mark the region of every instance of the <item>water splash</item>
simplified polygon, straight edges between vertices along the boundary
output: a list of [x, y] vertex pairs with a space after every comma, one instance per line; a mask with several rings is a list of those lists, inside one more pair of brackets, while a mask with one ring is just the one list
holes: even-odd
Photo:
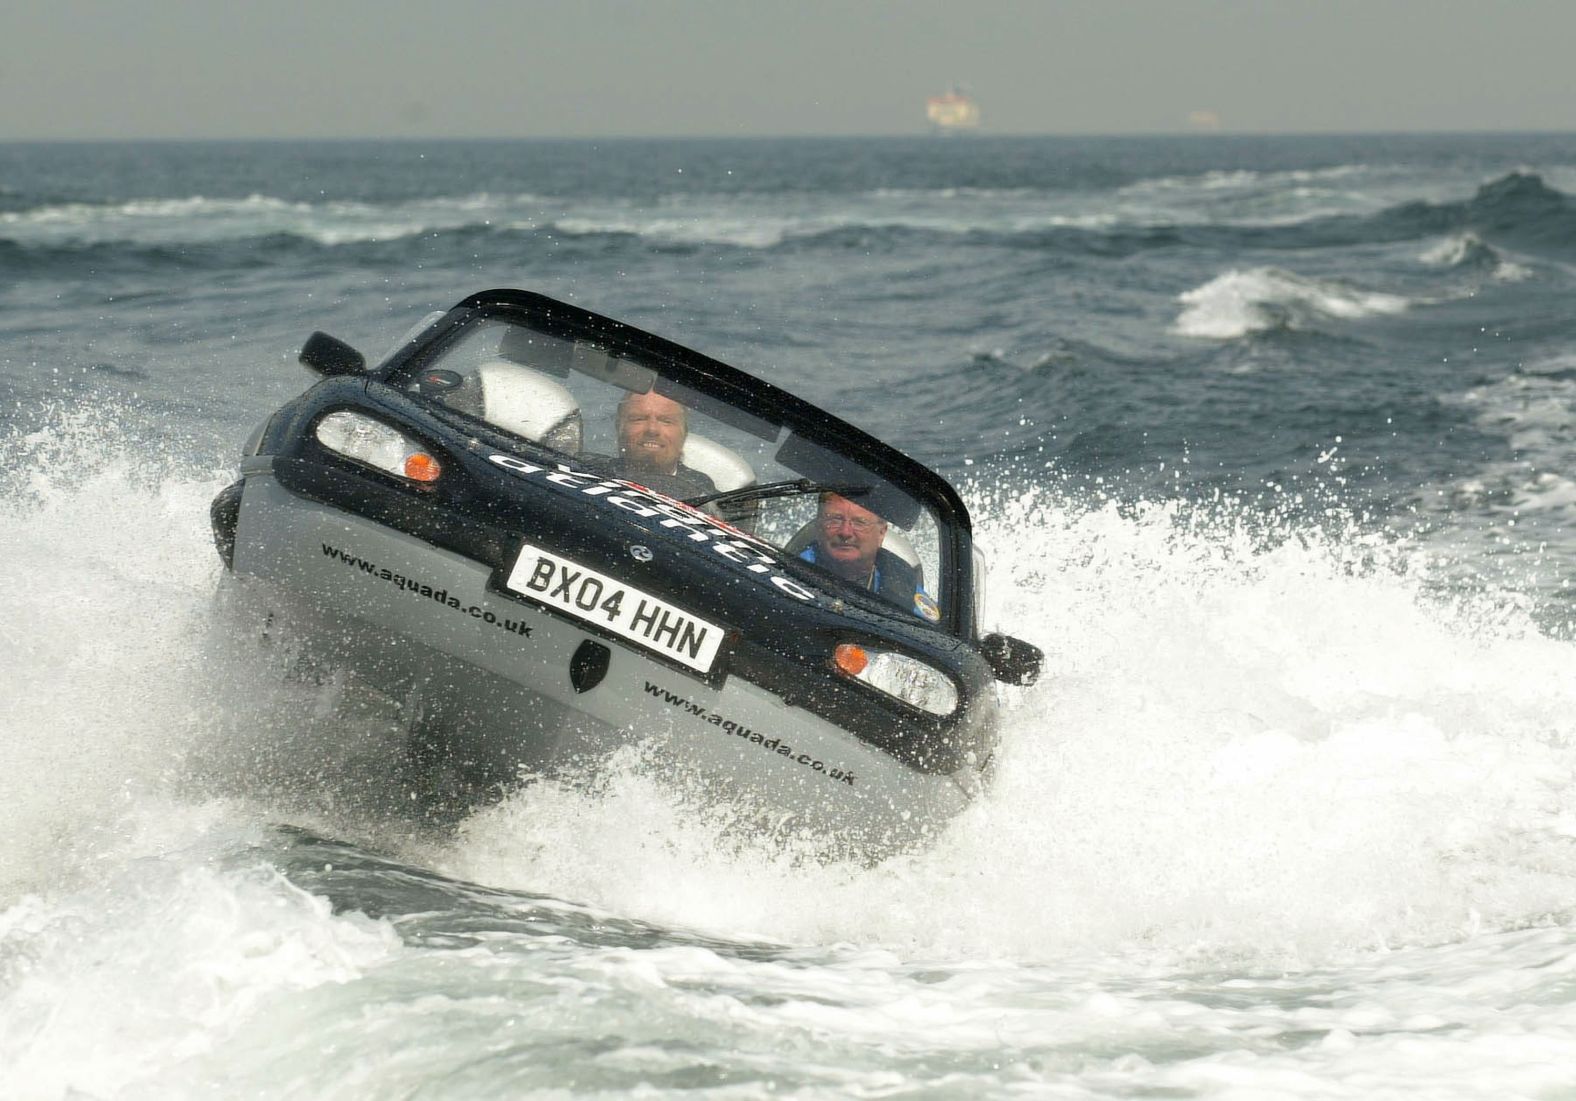
[[111, 410], [72, 413], [33, 433], [13, 435], [6, 447], [21, 478], [0, 502], [0, 550], [11, 571], [0, 614], [0, 630], [11, 658], [0, 671], [0, 693], [7, 701], [0, 739], [0, 767], [12, 792], [0, 813], [0, 898], [16, 886], [59, 874], [73, 853], [85, 861], [115, 830], [127, 803], [166, 786], [198, 730], [193, 684], [205, 656], [195, 643], [218, 567], [206, 542], [204, 501], [214, 482], [168, 478], [168, 465], [158, 456], [127, 447]]
[[875, 866], [807, 866], [769, 845], [724, 844], [636, 766], [613, 777], [594, 801], [572, 791], [536, 789], [474, 819], [441, 863], [460, 876], [582, 898], [649, 920], [804, 943], [880, 943], [907, 953], [1035, 959], [1138, 950], [1203, 961], [1305, 966], [1391, 946], [1451, 940], [1488, 927], [1517, 928], [1564, 915], [1576, 866], [1576, 726], [1569, 644], [1542, 637], [1520, 607], [1441, 601], [1428, 593], [1426, 564], [1388, 537], [1276, 529], [1272, 518], [1163, 502], [1131, 507], [1074, 505], [1047, 488], [1004, 492], [981, 526], [983, 538], [1011, 551], [996, 560], [996, 619], [1048, 649], [1046, 682], [1011, 701], [995, 788], [932, 848]]
[[[996, 547], [989, 618], [1047, 649], [1044, 683], [1010, 695], [994, 788], [927, 849], [880, 863], [817, 862], [699, 811], [635, 749], [590, 786], [538, 783], [469, 819], [451, 840], [393, 825], [354, 797], [305, 806], [266, 769], [230, 790], [240, 820], [317, 818], [462, 878], [569, 898], [660, 923], [802, 944], [873, 943], [923, 955], [1033, 959], [1129, 952], [1305, 965], [1389, 946], [1444, 941], [1484, 928], [1512, 929], [1564, 917], [1576, 868], [1576, 686], [1568, 675], [1573, 644], [1541, 635], [1524, 604], [1483, 595], [1446, 601], [1431, 584], [1430, 560], [1394, 535], [1267, 514], [1230, 501], [1109, 503], [1057, 484], [977, 489], [981, 542]], [[130, 855], [119, 840], [129, 811], [161, 799], [205, 805], [216, 789], [194, 777], [193, 760], [218, 757], [234, 775], [261, 761], [292, 758], [315, 789], [355, 788], [382, 759], [380, 718], [346, 716], [332, 685], [304, 685], [276, 722], [258, 720], [276, 701], [261, 681], [213, 680], [224, 661], [204, 629], [218, 568], [205, 528], [205, 504], [219, 479], [152, 476], [137, 458], [115, 452], [112, 427], [89, 421], [28, 438], [38, 476], [4, 504], [6, 553], [26, 580], [5, 595], [14, 661], [0, 687], [20, 702], [7, 717], [6, 764], [22, 795], [4, 810], [6, 893], [55, 888], [106, 854]], [[301, 755], [303, 738], [330, 748]]]

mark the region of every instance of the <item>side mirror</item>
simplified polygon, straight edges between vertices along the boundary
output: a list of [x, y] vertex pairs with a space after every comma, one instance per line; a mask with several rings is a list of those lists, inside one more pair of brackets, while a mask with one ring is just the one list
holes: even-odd
[[365, 370], [366, 363], [364, 355], [350, 345], [326, 333], [319, 331], [310, 336], [300, 352], [299, 361], [302, 365], [326, 377], [359, 374]]
[[1043, 665], [1043, 652], [1037, 647], [1023, 640], [1001, 634], [990, 634], [980, 640], [980, 651], [997, 679], [1005, 683], [1024, 686], [1032, 684], [1038, 679]]

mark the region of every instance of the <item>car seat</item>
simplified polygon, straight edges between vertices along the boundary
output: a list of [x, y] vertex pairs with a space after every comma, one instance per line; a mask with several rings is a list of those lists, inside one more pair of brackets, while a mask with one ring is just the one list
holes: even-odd
[[577, 455], [581, 449], [583, 437], [582, 419], [578, 404], [572, 393], [558, 382], [536, 371], [505, 360], [493, 360], [480, 364], [473, 373], [480, 387], [481, 404], [480, 416], [491, 423], [525, 438], [571, 455]]
[[680, 463], [709, 477], [719, 491], [727, 492], [755, 484], [756, 476], [752, 467], [734, 451], [706, 437], [691, 433], [686, 438], [680, 457]]

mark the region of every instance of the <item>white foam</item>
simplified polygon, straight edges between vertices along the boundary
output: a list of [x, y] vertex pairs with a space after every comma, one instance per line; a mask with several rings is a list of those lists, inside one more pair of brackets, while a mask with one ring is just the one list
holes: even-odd
[[[12, 669], [0, 731], [9, 795], [0, 808], [8, 875], [0, 885], [0, 1092], [23, 1097], [199, 1097], [221, 1086], [249, 1094], [497, 1092], [526, 1051], [544, 1092], [590, 1070], [628, 1088], [703, 1064], [845, 1094], [940, 1080], [971, 1096], [1024, 1085], [1102, 1096], [1152, 1092], [1404, 1095], [1502, 1096], [1507, 1081], [1532, 1094], [1568, 1084], [1571, 882], [1576, 876], [1576, 644], [1541, 636], [1521, 603], [1490, 598], [1444, 604], [1431, 595], [1432, 560], [1379, 534], [1330, 533], [1234, 505], [1105, 504], [1053, 483], [972, 494], [980, 541], [995, 551], [988, 617], [1047, 649], [1045, 682], [1009, 696], [996, 785], [930, 848], [877, 865], [807, 863], [688, 804], [654, 761], [634, 751], [591, 788], [541, 783], [470, 819], [452, 842], [383, 836], [382, 845], [464, 877], [592, 904], [624, 917], [800, 946], [730, 954], [656, 935], [651, 945], [505, 933], [440, 948], [400, 944], [388, 923], [342, 914], [243, 856], [263, 807], [207, 802], [181, 764], [194, 744], [224, 736], [226, 711], [269, 709], [244, 683], [229, 704], [199, 667], [213, 656], [193, 622], [217, 570], [202, 514], [215, 479], [179, 477], [118, 447], [111, 423], [83, 419], [9, 443], [31, 480], [0, 501], [0, 547], [23, 580], [0, 594]], [[561, 1066], [541, 1062], [543, 1035], [574, 1046], [613, 1033], [617, 1047]], [[376, 756], [340, 766], [329, 749], [314, 779], [337, 788]]]
[[101, 830], [112, 829], [128, 797], [161, 787], [200, 732], [191, 705], [192, 677], [200, 670], [199, 626], [205, 618], [217, 561], [204, 554], [204, 501], [219, 484], [210, 480], [168, 480], [159, 455], [130, 453], [108, 412], [74, 414], [7, 446], [20, 477], [0, 503], [0, 548], [13, 580], [0, 597], [0, 634], [12, 659], [0, 665], [0, 768], [12, 793], [0, 803], [0, 899], [16, 888], [56, 875], [78, 846], [97, 844]]
[[1481, 241], [1474, 233], [1466, 232], [1445, 238], [1426, 249], [1418, 258], [1424, 263], [1436, 266], [1451, 267], [1464, 262], [1474, 251], [1485, 247]]
[[1212, 170], [1194, 175], [1172, 175], [1139, 180], [1120, 189], [1124, 193], [1138, 193], [1150, 191], [1234, 191], [1250, 189], [1282, 190], [1292, 185], [1344, 180], [1365, 176], [1383, 176], [1393, 174], [1397, 169], [1377, 164], [1348, 164], [1316, 169], [1269, 171], [1241, 169], [1231, 170]]
[[903, 953], [963, 958], [995, 953], [1022, 960], [1141, 949], [1171, 955], [1305, 965], [1399, 944], [1439, 942], [1491, 927], [1511, 928], [1566, 906], [1576, 858], [1562, 831], [1575, 819], [1576, 680], [1567, 675], [1576, 647], [1540, 636], [1518, 605], [1439, 606], [1425, 596], [1425, 569], [1376, 539], [1329, 538], [1292, 530], [1268, 547], [1249, 516], [1208, 518], [1177, 505], [1083, 511], [1033, 490], [986, 513], [981, 536], [997, 545], [994, 619], [1047, 648], [1046, 682], [1012, 701], [995, 789], [957, 821], [935, 848], [869, 870], [849, 865], [802, 867], [773, 846], [740, 844], [665, 792], [660, 773], [629, 766], [595, 795], [548, 786], [474, 818], [443, 866], [465, 877], [593, 901], [615, 911], [664, 922], [804, 943], [881, 943]]
[[768, 248], [778, 245], [791, 236], [802, 236], [833, 227], [829, 224], [768, 217], [752, 218], [720, 218], [712, 216], [676, 217], [669, 215], [627, 216], [605, 216], [598, 217], [564, 217], [553, 223], [558, 230], [569, 235], [627, 234], [667, 244], [724, 244], [747, 248]]
[[1280, 269], [1262, 267], [1243, 270], [1233, 269], [1178, 297], [1185, 307], [1176, 322], [1176, 331], [1189, 336], [1226, 340], [1273, 328], [1305, 328], [1324, 318], [1352, 319], [1404, 312], [1412, 303], [1403, 296], [1357, 289], [1338, 281], [1313, 279]]
[[[986, 952], [1025, 960], [1135, 949], [1307, 963], [1386, 945], [1447, 940], [1470, 928], [1511, 928], [1564, 906], [1576, 810], [1573, 645], [1540, 636], [1524, 602], [1491, 598], [1452, 607], [1432, 602], [1430, 561], [1376, 537], [1323, 536], [1266, 516], [1169, 504], [1089, 507], [1048, 487], [994, 497], [978, 508], [980, 540], [994, 548], [991, 620], [1046, 647], [1045, 683], [1009, 699], [997, 785], [930, 849], [876, 867], [806, 865], [772, 842], [744, 839], [696, 809], [637, 751], [591, 789], [541, 783], [471, 820], [453, 847], [410, 852], [460, 876], [588, 902], [661, 922], [809, 944], [849, 941], [956, 958]], [[206, 530], [205, 503], [219, 479], [169, 480], [114, 446], [113, 428], [89, 421], [39, 432], [13, 449], [34, 480], [5, 503], [4, 552], [27, 583], [7, 589], [3, 623], [12, 632], [4, 763], [17, 791], [0, 811], [5, 893], [72, 890], [141, 808], [189, 789], [192, 751], [233, 730], [224, 699], [211, 694], [213, 652], [198, 629], [218, 567]], [[343, 735], [302, 768], [345, 785], [378, 757], [376, 744], [352, 761]], [[332, 724], [289, 720], [257, 738], [324, 737]], [[244, 685], [233, 712], [270, 706]], [[242, 742], [236, 750], [254, 765], [266, 756]]]
[[1576, 526], [1576, 380], [1576, 356], [1556, 355], [1527, 364], [1519, 373], [1438, 398], [1442, 404], [1466, 410], [1478, 432], [1501, 437], [1510, 456], [1481, 463], [1464, 476], [1420, 493], [1421, 508], [1446, 518], [1429, 537], [1441, 550], [1505, 587], [1548, 594], [1566, 591], [1576, 573], [1576, 545], [1568, 535]]
[[1056, 193], [1033, 187], [999, 188], [956, 186], [933, 188], [878, 188], [865, 193], [872, 198], [889, 200], [940, 199], [972, 199], [1043, 200]]
[[[0, 1064], [6, 1068], [0, 1094], [20, 1098], [162, 1096], [201, 1096], [224, 1066], [204, 1067], [203, 1060], [246, 1030], [265, 1031], [269, 1011], [281, 998], [349, 981], [397, 953], [400, 944], [388, 925], [357, 915], [333, 916], [328, 902], [290, 885], [273, 869], [259, 866], [224, 869], [219, 856], [240, 839], [202, 841], [200, 832], [182, 838], [183, 844], [119, 864], [101, 860], [95, 881], [77, 890], [24, 898], [0, 909], [0, 966], [13, 973], [0, 1006]], [[170, 818], [198, 827], [185, 808], [144, 803], [139, 815], [171, 840]]]
[[1475, 233], [1465, 232], [1444, 238], [1428, 248], [1419, 256], [1421, 262], [1433, 266], [1449, 268], [1461, 265], [1477, 255], [1485, 255], [1495, 260], [1491, 278], [1501, 282], [1519, 282], [1531, 276], [1532, 272], [1526, 265], [1504, 258], [1497, 250], [1487, 245]]
[[52, 245], [117, 243], [163, 245], [240, 240], [285, 233], [327, 245], [395, 240], [427, 233], [505, 221], [515, 225], [536, 225], [534, 213], [542, 208], [544, 199], [528, 193], [501, 196], [478, 194], [380, 203], [340, 200], [312, 203], [256, 194], [241, 198], [177, 197], [102, 204], [71, 203], [0, 213], [0, 235], [23, 243]]
[[[292, 887], [270, 868], [226, 862], [257, 840], [252, 822], [269, 810], [208, 800], [191, 763], [239, 730], [267, 732], [269, 703], [219, 666], [206, 629], [219, 564], [207, 530], [206, 503], [224, 478], [172, 472], [171, 456], [128, 443], [108, 407], [53, 416], [47, 427], [3, 441], [19, 475], [0, 499], [0, 548], [12, 581], [0, 591], [0, 637], [9, 656], [0, 671], [0, 768], [6, 787], [0, 808], [0, 1097], [202, 1096], [213, 1079], [184, 1077], [188, 1068], [260, 1019], [279, 996], [343, 982], [387, 957], [397, 944], [388, 927], [356, 916], [334, 917], [327, 902]], [[260, 761], [244, 739], [231, 752], [242, 774], [256, 774]]]
[[842, 229], [910, 229], [947, 234], [1032, 232], [1063, 227], [1098, 229], [1125, 224], [1138, 228], [1183, 224], [1289, 225], [1332, 214], [1371, 208], [1361, 198], [1287, 184], [1277, 189], [1236, 192], [1211, 184], [1196, 192], [1138, 188], [1110, 193], [1011, 188], [880, 189], [853, 193], [677, 193], [640, 200], [594, 197], [480, 193], [378, 202], [353, 200], [298, 201], [260, 194], [236, 198], [195, 196], [138, 199], [120, 203], [68, 203], [0, 213], [0, 236], [29, 245], [123, 244], [168, 246], [244, 240], [286, 234], [330, 246], [394, 240], [470, 227], [518, 230], [554, 229], [567, 235], [628, 234], [662, 244], [719, 244], [745, 248], [772, 248], [787, 240]]
[[1493, 277], [1496, 281], [1505, 282], [1521, 282], [1532, 276], [1533, 272], [1528, 266], [1509, 260], [1501, 260], [1494, 270]]

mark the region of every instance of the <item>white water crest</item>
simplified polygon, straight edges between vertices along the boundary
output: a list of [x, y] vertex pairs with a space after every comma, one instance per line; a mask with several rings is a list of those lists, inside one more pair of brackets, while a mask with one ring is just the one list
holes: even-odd
[[[119, 860], [102, 853], [93, 883], [31, 896], [0, 906], [0, 1060], [6, 1068], [0, 1096], [21, 1098], [213, 1095], [235, 1048], [265, 1043], [271, 1030], [296, 1028], [315, 1002], [331, 1004], [335, 993], [396, 953], [399, 942], [388, 925], [354, 914], [336, 918], [326, 901], [294, 887], [267, 866], [223, 867], [225, 851], [245, 840], [233, 826], [189, 806], [162, 806], [145, 797], [126, 820], [136, 831], [121, 840]], [[217, 1051], [219, 1066], [206, 1062]]]
[[275, 235], [290, 235], [328, 245], [398, 240], [427, 233], [505, 221], [514, 226], [533, 227], [545, 201], [534, 194], [497, 195], [478, 193], [472, 195], [408, 200], [382, 203], [340, 200], [315, 203], [259, 194], [238, 198], [191, 196], [182, 198], [142, 199], [112, 204], [70, 203], [0, 213], [0, 236], [30, 245], [87, 245], [107, 243], [162, 246], [248, 240]]
[[[1285, 1096], [1496, 1096], [1571, 1088], [1576, 1012], [1569, 999], [1576, 850], [1576, 645], [1542, 635], [1520, 604], [1438, 595], [1426, 555], [1382, 532], [1320, 529], [1236, 504], [1108, 503], [1049, 482], [976, 491], [979, 539], [994, 551], [989, 620], [1046, 648], [1044, 682], [1009, 693], [996, 784], [931, 847], [878, 863], [820, 862], [729, 830], [724, 816], [701, 814], [638, 749], [589, 788], [540, 783], [469, 817], [453, 836], [410, 833], [348, 803], [326, 816], [245, 775], [274, 742], [354, 739], [354, 715], [281, 716], [263, 683], [233, 676], [203, 628], [218, 569], [204, 510], [221, 478], [175, 473], [118, 445], [112, 424], [87, 418], [12, 441], [34, 476], [3, 499], [5, 552], [24, 580], [3, 594], [10, 652], [2, 746], [18, 797], [5, 801], [0, 911], [0, 1097], [206, 1097], [223, 1090], [290, 1095], [501, 1097], [595, 1081], [608, 1091], [680, 1092], [712, 1073], [765, 1097], [764, 1075], [814, 1097], [883, 1092], [920, 1079], [975, 1096], [1048, 1089], [1075, 1098], [1171, 1091], [1226, 1098], [1273, 1084]], [[456, 878], [573, 902], [654, 925], [646, 940], [532, 935], [473, 922], [462, 937], [410, 941], [390, 919], [337, 911], [254, 854], [271, 822], [306, 821]], [[376, 752], [352, 760], [334, 744], [304, 768], [318, 788], [352, 788]], [[222, 799], [193, 760], [235, 765]], [[336, 704], [330, 685], [307, 701]]]
[[1515, 929], [1565, 912], [1575, 866], [1576, 682], [1566, 674], [1573, 645], [1542, 637], [1518, 609], [1437, 605], [1384, 539], [1340, 541], [1287, 530], [1268, 547], [1247, 516], [1204, 519], [1177, 505], [1071, 510], [1030, 491], [989, 517], [983, 533], [1011, 551], [996, 567], [997, 619], [1049, 651], [1045, 683], [1011, 699], [996, 787], [932, 848], [873, 868], [805, 868], [774, 849], [719, 845], [713, 823], [693, 820], [638, 770], [614, 780], [597, 802], [543, 789], [475, 817], [444, 867], [464, 877], [591, 900], [621, 913], [719, 931], [747, 931], [795, 943], [872, 942], [919, 954], [1053, 959], [1086, 952], [1154, 951], [1173, 959], [1251, 960], [1272, 967], [1327, 963], [1394, 946], [1444, 942], [1488, 928]]
[[1525, 364], [1520, 372], [1440, 396], [1441, 406], [1465, 410], [1480, 433], [1504, 439], [1507, 456], [1479, 462], [1465, 475], [1422, 492], [1419, 503], [1428, 514], [1450, 516], [1466, 511], [1480, 518], [1474, 525], [1441, 524], [1431, 540], [1442, 554], [1478, 563], [1478, 571], [1495, 576], [1506, 592], [1557, 594], [1567, 591], [1576, 572], [1576, 545], [1569, 537], [1576, 519], [1576, 356], [1557, 355]]
[[1243, 270], [1234, 268], [1202, 285], [1177, 296], [1185, 307], [1175, 322], [1177, 331], [1188, 336], [1226, 341], [1273, 328], [1313, 328], [1321, 318], [1353, 319], [1404, 312], [1412, 303], [1404, 296], [1358, 289], [1340, 281], [1315, 279], [1277, 268], [1261, 267]]
[[1115, 192], [1127, 220], [1148, 224], [1263, 226], [1289, 227], [1331, 217], [1360, 217], [1375, 214], [1398, 202], [1416, 198], [1417, 179], [1385, 166], [1345, 165], [1325, 169], [1270, 172], [1250, 170], [1215, 170], [1192, 176], [1169, 176], [1136, 181]]
[[13, 658], [0, 668], [0, 697], [8, 701], [0, 725], [0, 775], [7, 777], [8, 797], [0, 803], [0, 899], [58, 875], [112, 840], [123, 813], [143, 794], [163, 791], [199, 730], [192, 724], [193, 686], [204, 657], [193, 639], [205, 617], [217, 566], [203, 546], [205, 499], [219, 483], [166, 481], [160, 455], [136, 455], [121, 443], [112, 415], [77, 413], [8, 443], [7, 453], [23, 475], [0, 500], [0, 552], [11, 571], [0, 616], [0, 635]]
[[625, 234], [668, 245], [720, 244], [749, 249], [769, 249], [790, 240], [842, 229], [911, 229], [941, 233], [1024, 232], [1064, 226], [1099, 228], [1118, 222], [1118, 214], [1088, 207], [1089, 198], [1031, 191], [974, 192], [878, 191], [858, 194], [820, 196], [740, 193], [659, 195], [645, 201], [517, 194], [477, 193], [465, 196], [373, 202], [341, 200], [322, 202], [295, 201], [259, 194], [238, 198], [194, 196], [109, 204], [71, 203], [0, 213], [0, 237], [29, 245], [117, 244], [163, 246], [248, 240], [286, 234], [330, 246], [390, 241], [467, 228], [576, 235]]
[[[1374, 192], [1357, 188], [1368, 176], [1352, 168], [1265, 174], [1246, 171], [1141, 181], [1115, 191], [1024, 188], [882, 188], [842, 192], [675, 192], [642, 199], [515, 192], [487, 192], [378, 201], [289, 199], [262, 193], [231, 197], [200, 194], [109, 202], [55, 203], [0, 213], [0, 238], [31, 246], [122, 245], [165, 247], [288, 236], [332, 246], [394, 241], [464, 229], [558, 233], [569, 235], [628, 234], [662, 245], [718, 244], [748, 249], [770, 249], [788, 241], [838, 230], [902, 229], [950, 235], [1032, 233], [1060, 228], [1091, 229], [1221, 225], [1290, 226], [1338, 215], [1364, 216], [1418, 197], [1416, 177], [1388, 181]], [[1426, 188], [1429, 199], [1446, 197]]]
[[1122, 193], [1153, 191], [1234, 191], [1252, 188], [1281, 189], [1304, 184], [1361, 178], [1384, 179], [1400, 174], [1411, 175], [1403, 166], [1369, 163], [1338, 165], [1314, 169], [1298, 169], [1277, 171], [1244, 169], [1210, 170], [1195, 175], [1163, 176], [1140, 180], [1121, 189]]
[[1485, 261], [1492, 266], [1492, 278], [1504, 282], [1517, 282], [1530, 277], [1533, 271], [1526, 265], [1505, 258], [1497, 250], [1483, 242], [1474, 232], [1464, 232], [1443, 239], [1426, 249], [1418, 259], [1431, 266], [1447, 268], [1457, 267], [1478, 261]]
[[1491, 251], [1475, 233], [1465, 232], [1442, 239], [1425, 250], [1419, 258], [1423, 263], [1443, 267], [1454, 267], [1478, 255]]

